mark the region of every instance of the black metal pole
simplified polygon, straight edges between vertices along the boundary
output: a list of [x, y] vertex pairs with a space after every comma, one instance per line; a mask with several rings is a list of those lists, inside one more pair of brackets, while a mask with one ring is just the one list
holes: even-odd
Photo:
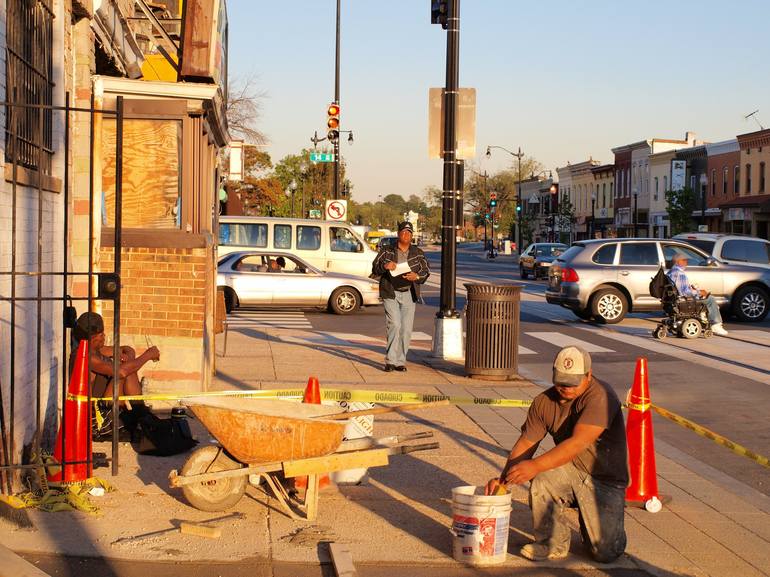
[[455, 199], [458, 192], [456, 184], [456, 118], [457, 98], [459, 90], [459, 0], [450, 0], [448, 4], [447, 25], [446, 83], [443, 98], [444, 130], [443, 155], [442, 235], [440, 308], [437, 318], [455, 318], [459, 315], [455, 309], [456, 301], [456, 240]]
[[[341, 0], [337, 0], [336, 7], [336, 39], [335, 62], [335, 91], [334, 102], [339, 106], [340, 100], [340, 9]], [[333, 199], [336, 200], [339, 198], [339, 176], [340, 170], [339, 137], [333, 143], [334, 162], [333, 173]], [[341, 108], [340, 110], [340, 126], [341, 124]]]
[[519, 147], [516, 155], [518, 164], [517, 201], [516, 207], [517, 217], [517, 251], [519, 255], [521, 255], [522, 247], [522, 228], [521, 224], [523, 215], [523, 209], [521, 195], [521, 161], [522, 155], [520, 147]]
[[[122, 191], [123, 161], [122, 157], [123, 145], [123, 96], [117, 96], [116, 107], [115, 190], [115, 222], [114, 245], [114, 272], [119, 280], [121, 272], [122, 240]], [[119, 375], [120, 361], [120, 317], [121, 295], [120, 280], [118, 284], [113, 302], [113, 375]], [[120, 392], [115, 379], [112, 394], [112, 417], [113, 421], [112, 440], [112, 475], [116, 476], [119, 471], [119, 441], [118, 436], [119, 408], [118, 397]]]
[[638, 212], [637, 214], [638, 206], [637, 200], [638, 198], [638, 194], [634, 192], [634, 218], [633, 229], [634, 233], [633, 236], [636, 237], [638, 236], [638, 231], [637, 227], [638, 219]]

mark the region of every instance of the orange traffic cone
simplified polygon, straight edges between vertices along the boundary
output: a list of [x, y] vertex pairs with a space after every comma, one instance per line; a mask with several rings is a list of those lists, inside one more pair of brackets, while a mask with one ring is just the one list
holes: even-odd
[[88, 394], [88, 341], [84, 339], [80, 341], [76, 354], [76, 358], [69, 385], [68, 394], [64, 408], [64, 434], [60, 425], [55, 445], [53, 457], [58, 463], [67, 462], [76, 462], [76, 464], [66, 464], [62, 467], [57, 467], [48, 477], [49, 482], [63, 482], [67, 483], [83, 481], [92, 476], [92, 449], [90, 407], [86, 398]]
[[[319, 381], [315, 376], [310, 376], [303, 397], [303, 403], [316, 404], [321, 404], [321, 397]], [[305, 476], [294, 478], [294, 487], [298, 489], [307, 489], [308, 483], [308, 478]], [[328, 474], [323, 474], [318, 477], [319, 483], [319, 489], [323, 489], [329, 486], [331, 482]]]
[[647, 359], [641, 356], [637, 361], [633, 385], [628, 398], [627, 438], [630, 478], [630, 484], [626, 492], [626, 503], [631, 505], [642, 506], [650, 512], [659, 512], [662, 506], [659, 498], [657, 481], [650, 397], [648, 381]]

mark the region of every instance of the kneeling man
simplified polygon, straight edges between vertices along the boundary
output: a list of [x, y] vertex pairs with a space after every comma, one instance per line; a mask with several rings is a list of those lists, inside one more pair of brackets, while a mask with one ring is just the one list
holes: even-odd
[[[553, 366], [553, 386], [537, 396], [530, 408], [520, 436], [513, 448], [499, 479], [491, 479], [487, 485], [487, 494], [493, 493], [500, 484], [522, 484], [530, 480], [530, 506], [532, 510], [535, 542], [522, 547], [521, 554], [532, 561], [565, 558], [569, 552], [570, 530], [563, 518], [564, 508], [576, 506], [579, 512], [581, 535], [590, 553], [599, 562], [611, 562], [623, 553], [626, 545], [624, 526], [625, 489], [628, 483], [626, 436], [620, 401], [612, 390], [592, 377], [590, 355], [579, 347], [569, 346], [559, 351]], [[547, 432], [554, 438], [555, 447], [537, 457], [533, 457], [540, 442]]]

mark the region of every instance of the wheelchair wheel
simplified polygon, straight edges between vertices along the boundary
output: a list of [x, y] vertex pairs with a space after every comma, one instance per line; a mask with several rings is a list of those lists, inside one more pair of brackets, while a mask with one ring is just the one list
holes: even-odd
[[702, 332], [704, 338], [711, 338], [713, 335], [713, 333], [711, 329], [707, 329]]
[[667, 329], [665, 325], [658, 325], [652, 332], [654, 338], [661, 340], [667, 338]]
[[690, 339], [694, 339], [699, 337], [701, 333], [701, 325], [699, 321], [692, 318], [688, 318], [682, 322], [680, 329], [680, 334], [685, 338]]

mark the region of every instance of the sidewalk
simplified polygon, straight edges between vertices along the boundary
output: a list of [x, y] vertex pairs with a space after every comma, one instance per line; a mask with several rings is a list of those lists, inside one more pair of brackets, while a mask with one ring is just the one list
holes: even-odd
[[[178, 490], [169, 489], [167, 478], [170, 469], [181, 469], [188, 455], [169, 458], [139, 457], [129, 445], [121, 445], [121, 473], [113, 479], [106, 468], [96, 473], [114, 484], [118, 491], [92, 501], [100, 506], [103, 515], [29, 512], [36, 530], [15, 529], [0, 521], [0, 544], [20, 553], [103, 557], [119, 560], [183, 562], [188, 561], [233, 562], [246, 560], [263, 569], [253, 574], [272, 575], [270, 564], [329, 562], [325, 541], [347, 544], [360, 575], [384, 574], [383, 567], [400, 566], [400, 575], [427, 574], [441, 567], [441, 575], [483, 574], [465, 571], [451, 556], [451, 488], [461, 485], [481, 484], [498, 473], [524, 419], [525, 409], [494, 408], [478, 405], [459, 405], [419, 411], [409, 414], [390, 413], [375, 418], [375, 437], [431, 430], [441, 449], [392, 457], [389, 466], [371, 470], [367, 485], [327, 489], [321, 493], [318, 519], [313, 523], [292, 521], [259, 489], [252, 488], [232, 510], [222, 513], [203, 513], [188, 506]], [[575, 512], [569, 517], [574, 530], [572, 553], [566, 560], [535, 565], [519, 556], [518, 548], [531, 539], [531, 523], [525, 487], [514, 489], [508, 557], [503, 572], [492, 570], [488, 574], [516, 574], [539, 566], [542, 574], [585, 575], [607, 574], [626, 575], [757, 576], [770, 574], [770, 499], [664, 443], [656, 442], [660, 491], [673, 500], [658, 514], [627, 508], [628, 553], [611, 566], [594, 564], [580, 549]], [[322, 387], [418, 392], [451, 395], [532, 399], [543, 387], [526, 380], [498, 384], [464, 378], [462, 364], [432, 359], [425, 343], [418, 343], [405, 374], [382, 372], [383, 346], [374, 342], [328, 344], [313, 333], [283, 329], [238, 329], [230, 332], [227, 357], [217, 357], [218, 373], [214, 388], [222, 390], [304, 386], [310, 374], [318, 377]], [[214, 541], [173, 531], [181, 521], [211, 521], [222, 527], [222, 537]], [[201, 444], [210, 443], [210, 436], [193, 420], [192, 425]], [[96, 444], [94, 450], [109, 451], [108, 444]]]

